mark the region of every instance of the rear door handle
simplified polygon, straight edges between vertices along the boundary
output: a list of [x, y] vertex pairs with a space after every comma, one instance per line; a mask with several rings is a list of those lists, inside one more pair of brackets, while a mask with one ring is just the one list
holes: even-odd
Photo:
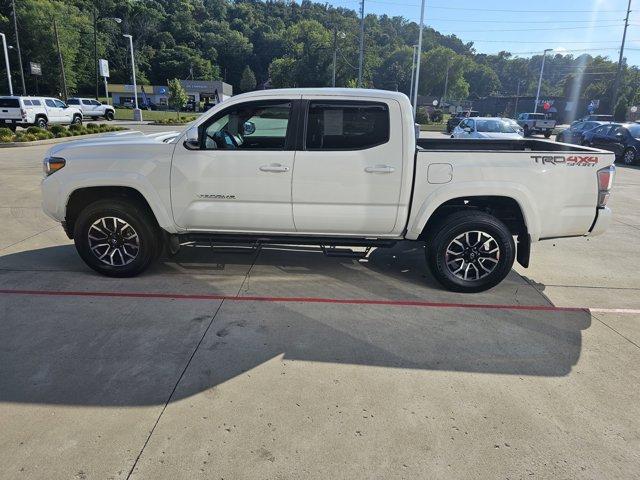
[[290, 167], [286, 166], [276, 163], [272, 164], [259, 166], [259, 170], [265, 172], [273, 172], [277, 173], [284, 172], [288, 172], [290, 169]]
[[391, 173], [395, 171], [395, 168], [389, 165], [376, 165], [374, 166], [369, 166], [365, 168], [365, 172], [370, 173]]

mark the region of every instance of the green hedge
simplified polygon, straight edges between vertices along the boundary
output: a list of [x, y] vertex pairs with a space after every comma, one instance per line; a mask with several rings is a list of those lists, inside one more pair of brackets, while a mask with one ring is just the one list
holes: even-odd
[[102, 124], [89, 123], [85, 126], [78, 124], [70, 125], [68, 128], [61, 125], [52, 125], [49, 130], [35, 126], [31, 126], [26, 129], [15, 132], [8, 128], [0, 128], [0, 143], [22, 142], [26, 142], [56, 138], [60, 138], [90, 134], [111, 132], [124, 130], [126, 128]]

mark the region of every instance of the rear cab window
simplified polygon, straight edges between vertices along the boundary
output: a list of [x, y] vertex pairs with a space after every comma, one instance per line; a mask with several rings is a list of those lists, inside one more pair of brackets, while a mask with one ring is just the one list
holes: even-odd
[[388, 106], [384, 103], [369, 101], [309, 101], [306, 124], [305, 145], [305, 150], [363, 150], [384, 144], [389, 141], [390, 131], [389, 111]]
[[20, 104], [19, 99], [15, 98], [0, 98], [0, 108], [20, 108]]

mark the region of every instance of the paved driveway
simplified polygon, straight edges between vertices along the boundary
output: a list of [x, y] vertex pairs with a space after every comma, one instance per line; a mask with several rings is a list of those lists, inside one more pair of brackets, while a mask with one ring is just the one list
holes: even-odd
[[535, 245], [531, 269], [516, 268], [500, 286], [482, 294], [462, 295], [443, 291], [425, 271], [422, 245], [409, 242], [372, 253], [366, 261], [323, 256], [313, 248], [265, 248], [261, 250], [185, 249], [138, 278], [118, 280], [100, 277], [85, 267], [59, 226], [44, 216], [39, 207], [40, 162], [45, 147], [0, 150], [0, 451], [2, 479], [120, 479], [479, 478], [635, 478], [640, 468], [640, 257], [640, 169], [620, 168], [612, 204], [617, 216], [612, 229], [601, 237], [552, 241]]

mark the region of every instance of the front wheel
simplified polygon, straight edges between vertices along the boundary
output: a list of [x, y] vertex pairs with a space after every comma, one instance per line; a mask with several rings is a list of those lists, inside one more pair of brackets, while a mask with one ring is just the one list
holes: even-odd
[[626, 149], [623, 155], [623, 161], [625, 165], [633, 165], [635, 162], [636, 152], [632, 149]]
[[552, 130], [547, 130], [546, 132], [545, 130], [544, 137], [548, 139], [549, 138], [550, 138], [552, 134]]
[[105, 119], [108, 121], [112, 121], [114, 118], [114, 112], [110, 111], [107, 111], [105, 114]]
[[79, 115], [75, 115], [72, 120], [72, 124], [77, 125], [83, 124], [82, 123], [82, 117]]
[[148, 211], [137, 203], [124, 200], [109, 199], [95, 202], [87, 206], [80, 214], [74, 226], [74, 240], [77, 251], [86, 264], [97, 272], [114, 277], [130, 277], [141, 273], [156, 259], [161, 248], [160, 235]]
[[48, 122], [46, 118], [44, 117], [38, 117], [35, 122], [36, 126], [40, 128], [45, 129], [47, 128]]
[[437, 227], [427, 244], [426, 256], [428, 265], [435, 278], [446, 288], [453, 291], [469, 293], [484, 291], [493, 287], [502, 281], [510, 271], [515, 259], [515, 244], [511, 233], [504, 223], [492, 215], [474, 210], [455, 212], [444, 219]]
[[529, 128], [526, 124], [523, 129], [523, 136], [525, 137], [529, 137], [531, 133]]

